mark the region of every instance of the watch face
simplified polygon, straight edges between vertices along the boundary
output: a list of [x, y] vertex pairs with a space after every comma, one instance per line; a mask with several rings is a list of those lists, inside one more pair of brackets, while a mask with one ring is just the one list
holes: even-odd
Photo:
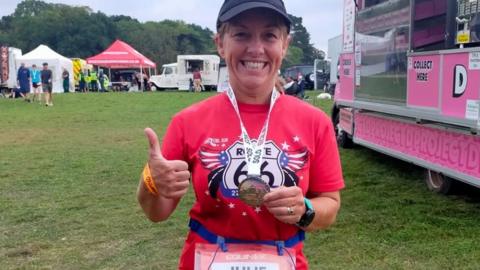
[[297, 224], [297, 226], [302, 227], [304, 228], [309, 226], [312, 222], [315, 216], [315, 212], [311, 203], [308, 199], [305, 199], [306, 211], [302, 216], [300, 220]]
[[303, 227], [308, 227], [314, 219], [315, 213], [312, 209], [308, 209], [297, 224], [298, 226]]

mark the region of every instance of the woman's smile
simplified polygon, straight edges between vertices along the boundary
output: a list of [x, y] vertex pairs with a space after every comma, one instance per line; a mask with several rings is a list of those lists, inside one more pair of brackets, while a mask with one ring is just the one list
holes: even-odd
[[247, 70], [258, 71], [265, 68], [267, 64], [266, 62], [250, 61], [240, 61], [240, 62]]

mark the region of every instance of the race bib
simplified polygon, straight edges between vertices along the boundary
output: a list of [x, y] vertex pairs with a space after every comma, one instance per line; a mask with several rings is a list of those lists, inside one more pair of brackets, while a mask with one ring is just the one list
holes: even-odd
[[275, 246], [260, 245], [252, 244], [227, 244], [228, 251], [224, 252], [215, 244], [201, 244], [196, 244], [195, 257], [195, 270], [295, 270], [296, 255], [294, 249], [287, 248], [283, 249], [283, 256], [279, 255]]

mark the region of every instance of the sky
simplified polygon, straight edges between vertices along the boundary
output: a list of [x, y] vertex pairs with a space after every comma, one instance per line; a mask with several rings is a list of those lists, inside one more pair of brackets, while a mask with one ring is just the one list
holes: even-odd
[[[126, 15], [137, 19], [142, 22], [149, 21], [160, 21], [165, 19], [178, 20], [182, 20], [188, 23], [192, 23], [209, 28], [215, 32], [215, 24], [217, 15], [223, 0], [139, 0], [129, 1], [107, 0], [44, 0], [44, 2], [55, 3], [61, 3], [76, 6], [88, 6], [95, 11], [100, 11], [108, 15]], [[295, 16], [303, 18], [303, 24], [311, 36], [311, 41], [317, 49], [320, 49], [327, 53], [329, 39], [340, 34], [342, 30], [342, 7], [343, 1], [339, 0], [284, 0], [287, 12]], [[0, 0], [0, 17], [12, 14], [20, 0]]]

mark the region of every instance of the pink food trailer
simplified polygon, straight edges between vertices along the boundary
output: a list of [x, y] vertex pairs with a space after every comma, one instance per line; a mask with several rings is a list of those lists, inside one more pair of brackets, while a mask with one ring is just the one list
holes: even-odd
[[339, 146], [346, 147], [358, 144], [426, 168], [426, 183], [431, 190], [442, 193], [447, 193], [455, 179], [480, 188], [480, 0], [344, 0], [343, 39], [339, 70], [340, 79], [335, 91], [335, 100], [332, 116], [336, 129]]

